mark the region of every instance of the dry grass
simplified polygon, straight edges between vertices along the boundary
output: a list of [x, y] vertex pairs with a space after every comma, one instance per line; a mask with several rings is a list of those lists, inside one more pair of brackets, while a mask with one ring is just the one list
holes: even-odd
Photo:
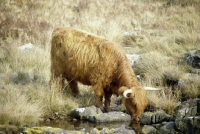
[[184, 97], [186, 97], [183, 99], [188, 99], [199, 98], [200, 96], [200, 89], [199, 91], [200, 87], [200, 81], [199, 76], [194, 76], [190, 77], [187, 79], [181, 81], [183, 82], [180, 82], [180, 88]]
[[19, 126], [29, 124], [36, 123], [38, 122], [38, 118], [42, 117], [44, 114], [42, 110], [42, 107], [39, 106], [39, 103], [35, 102], [31, 102], [26, 94], [22, 93], [24, 92], [20, 90], [19, 89], [14, 87], [10, 87], [9, 89], [5, 89], [1, 90], [0, 95], [1, 93], [0, 105], [1, 112], [0, 110], [0, 124], [11, 124]]
[[[142, 84], [148, 86], [165, 86], [168, 79], [176, 81], [180, 79], [192, 69], [182, 63], [183, 58], [187, 53], [191, 53], [200, 48], [200, 4], [199, 0], [131, 0], [121, 1], [117, 0], [111, 1], [76, 0], [60, 1], [49, 1], [45, 0], [41, 1], [19, 0], [0, 0], [0, 81], [0, 90], [4, 97], [0, 98], [0, 105], [1, 109], [0, 118], [0, 124], [6, 124], [10, 123], [20, 125], [36, 123], [40, 117], [49, 116], [56, 112], [67, 113], [74, 107], [92, 105], [94, 100], [90, 87], [79, 86], [82, 90], [82, 98], [73, 98], [68, 91], [64, 94], [57, 92], [56, 88], [50, 89], [48, 84], [50, 77], [50, 59], [49, 54], [51, 33], [55, 27], [62, 26], [70, 26], [82, 29], [107, 38], [124, 46], [128, 46], [131, 48], [126, 48], [126, 52], [140, 54], [140, 59], [134, 67], [135, 73], [141, 75]], [[161, 108], [172, 114], [177, 102], [180, 98], [179, 93], [172, 94], [171, 92], [150, 92], [148, 95], [151, 105], [157, 107]], [[183, 86], [185, 95], [189, 98], [199, 97], [199, 90], [198, 79], [190, 79], [191, 84]], [[36, 48], [26, 51], [20, 51], [18, 47], [29, 42], [33, 44]]]
[[181, 95], [180, 97], [181, 92], [178, 89], [172, 90], [170, 88], [163, 91], [147, 92], [149, 101], [149, 107], [152, 109], [161, 109], [165, 111], [166, 111], [166, 113], [173, 115], [175, 112], [175, 110], [178, 105], [178, 103], [176, 102], [180, 101]]

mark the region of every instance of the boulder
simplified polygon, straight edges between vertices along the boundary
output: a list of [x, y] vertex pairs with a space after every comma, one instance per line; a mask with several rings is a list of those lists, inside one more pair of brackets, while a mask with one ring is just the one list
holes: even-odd
[[141, 124], [143, 124], [147, 125], [160, 123], [164, 121], [172, 121], [174, 120], [173, 116], [170, 115], [165, 113], [164, 111], [159, 111], [155, 112], [144, 112], [141, 116]]
[[94, 116], [100, 114], [102, 114], [103, 113], [100, 108], [98, 108], [94, 106], [89, 106], [91, 107], [80, 108], [76, 108], [72, 113], [73, 116], [78, 119], [88, 120], [90, 116]]
[[157, 130], [157, 128], [156, 130], [153, 126], [149, 125], [144, 125], [141, 131], [141, 134], [155, 134]]
[[184, 117], [183, 119], [175, 120], [176, 128], [182, 133], [192, 133], [190, 134], [196, 133], [200, 133], [200, 126], [199, 128], [200, 124], [200, 117], [198, 116], [192, 116], [190, 117]]
[[109, 129], [107, 128], [103, 128], [102, 130], [98, 130], [97, 128], [92, 129], [90, 132], [92, 134], [100, 134], [98, 133], [103, 134], [114, 134], [112, 133], [119, 134], [136, 134], [134, 130], [130, 130], [125, 128], [125, 125], [120, 126], [122, 127]]
[[45, 134], [88, 134], [86, 133], [95, 134], [114, 134], [112, 133], [121, 134], [135, 134], [135, 131], [133, 130], [126, 129], [125, 126], [122, 125], [122, 126], [118, 128], [114, 128], [110, 129], [108, 128], [104, 128], [100, 130], [96, 128], [92, 129], [90, 132], [86, 132], [85, 129], [77, 130], [66, 130], [58, 128], [46, 127], [27, 127], [20, 130], [20, 133], [27, 134], [42, 134], [40, 133]]
[[185, 57], [185, 61], [190, 65], [193, 67], [198, 68], [200, 68], [200, 50], [198, 50], [193, 54], [189, 54]]
[[131, 121], [131, 119], [130, 115], [127, 114], [119, 111], [118, 113], [118, 111], [114, 111], [106, 113], [104, 113], [98, 108], [94, 106], [89, 106], [91, 107], [79, 108], [75, 109], [72, 113], [72, 114], [75, 118], [85, 120], [96, 123], [109, 122], [120, 122]]
[[20, 133], [27, 134], [42, 134], [40, 133], [45, 134], [77, 134], [75, 133], [81, 134], [85, 134], [85, 131], [68, 130], [64, 130], [59, 128], [45, 127], [31, 127], [29, 128], [23, 128], [20, 132]]
[[173, 122], [167, 122], [166, 124], [159, 129], [157, 133], [164, 134], [175, 134], [176, 133], [175, 128], [175, 123]]
[[88, 120], [95, 123], [106, 122], [122, 122], [131, 121], [131, 119], [130, 115], [126, 114], [122, 112], [107, 112], [109, 113], [105, 113], [94, 115], [89, 116]]
[[183, 102], [179, 107], [176, 114], [175, 125], [176, 129], [177, 129], [182, 133], [200, 133], [200, 118], [197, 108], [198, 110], [200, 106], [199, 105], [200, 99], [198, 98], [194, 99], [193, 99]]
[[133, 66], [135, 62], [139, 59], [139, 55], [135, 54], [126, 54], [126, 55], [129, 60], [131, 65]]

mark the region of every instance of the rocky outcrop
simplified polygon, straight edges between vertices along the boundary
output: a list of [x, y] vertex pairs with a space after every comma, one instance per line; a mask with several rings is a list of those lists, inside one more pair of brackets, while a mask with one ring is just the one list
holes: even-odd
[[[72, 130], [67, 130], [59, 128], [47, 127], [46, 126], [42, 127], [31, 127], [19, 128], [11, 126], [0, 126], [0, 133], [9, 133], [14, 134], [12, 133], [31, 134], [42, 134], [40, 133], [49, 134], [106, 134], [110, 134], [114, 133], [121, 134], [184, 134], [196, 134], [200, 133], [200, 98], [192, 99], [181, 103], [178, 107], [174, 116], [167, 114], [161, 110], [153, 112], [144, 112], [141, 117], [141, 123], [136, 123], [130, 120], [130, 115], [127, 114], [120, 111], [114, 111], [107, 113], [103, 113], [100, 109], [93, 106], [82, 108], [78, 108], [73, 111], [73, 115], [78, 119], [82, 120], [86, 120], [95, 124], [93, 127], [88, 130], [84, 126], [76, 127]], [[115, 122], [120, 122], [114, 126], [104, 125], [101, 128], [100, 125], [106, 123], [111, 124]], [[120, 110], [123, 106], [116, 108]]]
[[118, 128], [114, 128], [110, 129], [108, 128], [104, 128], [100, 130], [96, 128], [92, 129], [90, 132], [86, 132], [85, 129], [79, 130], [64, 130], [59, 128], [45, 127], [37, 127], [27, 128], [23, 128], [20, 132], [20, 133], [25, 134], [114, 134], [112, 133], [121, 134], [135, 134], [135, 131], [133, 130], [126, 129], [124, 125], [122, 125], [122, 126]]
[[193, 99], [183, 102], [177, 109], [177, 111], [174, 117], [165, 113], [164, 111], [154, 112], [146, 112], [142, 115], [141, 119], [141, 123], [144, 124], [145, 124], [141, 131], [142, 134], [162, 134], [160, 133], [169, 134], [173, 134], [178, 133], [183, 134], [181, 133], [188, 134], [195, 134], [200, 133], [200, 98], [195, 98], [197, 99]]
[[[176, 113], [174, 116], [167, 114], [163, 111], [161, 110], [154, 112], [144, 112], [141, 117], [141, 122], [140, 120], [141, 125], [145, 125], [141, 128], [140, 133], [145, 134], [159, 134], [163, 133], [167, 134], [184, 133], [193, 134], [200, 133], [200, 100], [198, 97], [197, 99], [193, 99], [186, 101], [179, 105], [177, 109]], [[104, 113], [99, 109], [93, 106], [89, 107], [76, 109], [73, 112], [76, 118], [81, 119], [87, 120], [91, 122], [97, 123], [108, 122], [130, 122], [130, 116], [127, 114], [120, 111], [111, 112], [107, 113]], [[124, 131], [125, 130], [133, 129], [135, 127], [125, 127]], [[136, 129], [140, 129], [140, 125], [139, 128], [137, 125]]]
[[193, 54], [189, 54], [185, 57], [185, 61], [190, 65], [193, 67], [198, 68], [200, 68], [200, 50], [198, 50]]
[[106, 113], [104, 113], [100, 110], [102, 109], [97, 108], [94, 106], [89, 106], [91, 107], [79, 108], [75, 109], [72, 113], [72, 115], [76, 118], [90, 121], [91, 122], [95, 123], [112, 122], [122, 122], [131, 121], [131, 119], [130, 115], [127, 114], [123, 112], [117, 111], [118, 112], [114, 111], [113, 111]]
[[147, 112], [143, 113], [141, 117], [141, 122], [140, 120], [141, 124], [143, 124], [147, 125], [161, 123], [165, 121], [165, 122], [167, 121], [171, 121], [175, 120], [172, 118], [174, 117], [170, 115], [165, 113], [164, 111], [159, 111], [155, 112]]
[[178, 108], [175, 121], [175, 125], [178, 130], [179, 131], [183, 133], [192, 133], [190, 134], [196, 133], [200, 133], [200, 109], [199, 111], [200, 107], [200, 98], [196, 99], [194, 99], [183, 102], [181, 106]]

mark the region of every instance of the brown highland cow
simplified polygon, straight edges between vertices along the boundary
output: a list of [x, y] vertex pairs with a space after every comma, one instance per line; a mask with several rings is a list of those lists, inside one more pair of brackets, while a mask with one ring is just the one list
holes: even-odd
[[147, 105], [147, 101], [146, 92], [137, 80], [135, 75], [131, 67], [130, 63], [125, 54], [122, 47], [119, 45], [109, 41], [104, 38], [79, 30], [69, 27], [64, 28], [58, 28], [54, 31], [52, 36], [51, 57], [51, 72], [52, 74], [51, 79], [58, 80], [61, 78], [61, 82], [59, 83], [63, 88], [64, 80], [66, 78], [74, 95], [79, 95], [79, 90], [77, 84], [78, 81], [86, 85], [91, 85], [93, 89], [96, 96], [96, 100], [95, 105], [102, 109], [103, 107], [103, 96], [105, 99], [104, 103], [106, 111], [109, 111], [110, 103], [112, 94], [121, 95], [123, 100], [122, 100], [126, 108], [130, 113], [132, 118], [138, 121], [140, 116], [144, 111]]

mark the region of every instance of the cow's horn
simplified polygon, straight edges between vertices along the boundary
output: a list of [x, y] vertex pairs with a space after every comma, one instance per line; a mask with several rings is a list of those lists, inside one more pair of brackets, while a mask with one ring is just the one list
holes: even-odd
[[160, 88], [148, 87], [144, 87], [145, 90], [152, 90], [150, 91], [162, 90], [166, 88]]
[[126, 98], [131, 98], [126, 96], [128, 95], [126, 94], [132, 93], [132, 90], [130, 89], [128, 89], [123, 92], [123, 96]]

